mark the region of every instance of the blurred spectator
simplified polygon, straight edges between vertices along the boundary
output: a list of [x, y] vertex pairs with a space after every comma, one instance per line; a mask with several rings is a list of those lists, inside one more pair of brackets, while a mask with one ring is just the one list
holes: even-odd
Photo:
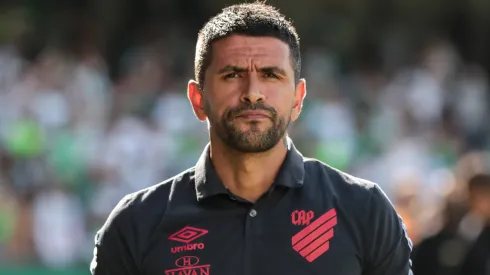
[[72, 194], [67, 192], [61, 187], [53, 187], [39, 192], [35, 199], [33, 206], [34, 211], [33, 215], [34, 241], [37, 254], [45, 265], [54, 268], [60, 268], [70, 266], [80, 259], [82, 251], [80, 249], [86, 240], [85, 234], [84, 213], [80, 200]]
[[[20, 274], [3, 268], [10, 264], [19, 267], [37, 265], [53, 268], [70, 275], [65, 269], [82, 265], [81, 274], [86, 274], [95, 232], [124, 194], [155, 184], [194, 165], [208, 139], [207, 125], [195, 118], [186, 96], [186, 83], [193, 75], [194, 38], [201, 21], [227, 1], [200, 2], [199, 7], [191, 1], [81, 1], [60, 1], [4, 1], [0, 3], [0, 274]], [[488, 207], [486, 176], [490, 171], [489, 85], [488, 32], [490, 10], [485, 2], [404, 1], [346, 2], [303, 0], [299, 6], [296, 2], [272, 1], [294, 19], [302, 38], [303, 72], [308, 88], [303, 114], [290, 128], [289, 134], [304, 155], [315, 157], [337, 168], [380, 184], [403, 218], [416, 248], [414, 256], [415, 274], [477, 274], [467, 268], [479, 268], [485, 257], [484, 244], [488, 241], [487, 230], [479, 220]], [[44, 269], [33, 269], [32, 274], [43, 274]], [[468, 199], [467, 182], [472, 182]]]
[[477, 174], [470, 179], [468, 183], [468, 200], [466, 213], [462, 215], [461, 207], [458, 208], [458, 204], [451, 203], [447, 205], [445, 226], [439, 233], [423, 241], [416, 249], [414, 253], [414, 274], [429, 274], [434, 275], [441, 274], [480, 275], [484, 275], [490, 273], [490, 175], [486, 174]]

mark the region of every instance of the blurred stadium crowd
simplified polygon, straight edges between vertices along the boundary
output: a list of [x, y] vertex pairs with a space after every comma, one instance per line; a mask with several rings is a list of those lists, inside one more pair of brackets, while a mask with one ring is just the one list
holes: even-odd
[[[46, 29], [60, 30], [66, 22], [77, 22], [65, 40], [40, 40], [46, 33], [30, 27], [26, 10], [14, 6], [1, 12], [0, 77], [0, 265], [38, 263], [54, 268], [86, 264], [92, 256], [94, 234], [123, 195], [157, 183], [193, 165], [208, 139], [206, 125], [195, 119], [185, 94], [187, 81], [192, 78], [194, 41], [197, 30], [214, 9], [197, 7], [185, 18], [181, 10], [167, 20], [174, 23], [154, 28], [156, 20], [129, 29], [135, 21], [119, 25], [119, 38], [127, 36], [134, 40], [115, 39], [112, 45], [127, 45], [111, 52], [103, 51], [94, 34], [98, 29], [89, 19], [74, 12], [77, 8], [59, 10]], [[416, 246], [424, 239], [437, 233], [450, 219], [457, 220], [465, 214], [468, 180], [477, 173], [490, 172], [489, 99], [488, 67], [464, 58], [452, 39], [424, 39], [421, 47], [403, 48], [406, 36], [391, 32], [379, 43], [362, 44], [356, 56], [360, 56], [346, 67], [337, 48], [307, 41], [319, 31], [312, 27], [309, 35], [305, 20], [298, 19], [300, 37], [304, 34], [303, 55], [303, 75], [307, 80], [308, 93], [302, 118], [290, 128], [290, 135], [304, 155], [317, 158], [335, 167], [380, 184], [404, 218], [410, 236]], [[201, 10], [201, 16], [191, 16]]]

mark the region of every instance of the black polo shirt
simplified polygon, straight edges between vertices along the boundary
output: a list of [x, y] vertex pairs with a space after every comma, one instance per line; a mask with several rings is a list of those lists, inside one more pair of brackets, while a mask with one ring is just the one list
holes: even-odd
[[405, 275], [412, 274], [410, 261], [411, 243], [406, 234], [404, 226], [389, 200], [376, 184], [346, 174], [316, 160], [304, 158], [290, 142], [289, 152], [270, 190], [255, 203], [250, 203], [229, 192], [220, 181], [209, 157], [209, 146], [205, 149], [196, 166], [162, 183], [129, 195], [121, 200], [97, 235], [91, 270], [93, 275], [178, 275], [182, 274], [215, 275], [274, 275], [278, 274], [297, 275], [325, 274], [340, 275]]

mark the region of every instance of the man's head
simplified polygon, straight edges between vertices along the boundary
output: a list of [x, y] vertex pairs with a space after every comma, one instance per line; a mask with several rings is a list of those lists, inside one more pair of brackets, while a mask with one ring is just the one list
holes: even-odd
[[487, 218], [490, 222], [490, 175], [484, 174], [477, 174], [470, 179], [468, 183], [469, 201], [470, 207], [472, 211], [476, 211]]
[[196, 115], [201, 120], [208, 120], [211, 134], [219, 138], [227, 145], [241, 152], [250, 153], [267, 151], [276, 145], [285, 135], [289, 123], [298, 118], [306, 91], [305, 82], [299, 78], [301, 65], [298, 34], [288, 20], [273, 7], [259, 3], [230, 6], [208, 21], [199, 33], [196, 49], [195, 64], [195, 81], [189, 82], [188, 95]]

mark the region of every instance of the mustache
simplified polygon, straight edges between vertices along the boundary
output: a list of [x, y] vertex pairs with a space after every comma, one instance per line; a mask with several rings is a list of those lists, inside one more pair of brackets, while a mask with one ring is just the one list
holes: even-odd
[[255, 111], [259, 110], [264, 111], [269, 113], [271, 118], [273, 118], [277, 116], [277, 112], [274, 108], [263, 103], [257, 103], [253, 104], [241, 104], [240, 106], [233, 108], [229, 109], [227, 117], [231, 119], [237, 116], [241, 113], [245, 111]]

